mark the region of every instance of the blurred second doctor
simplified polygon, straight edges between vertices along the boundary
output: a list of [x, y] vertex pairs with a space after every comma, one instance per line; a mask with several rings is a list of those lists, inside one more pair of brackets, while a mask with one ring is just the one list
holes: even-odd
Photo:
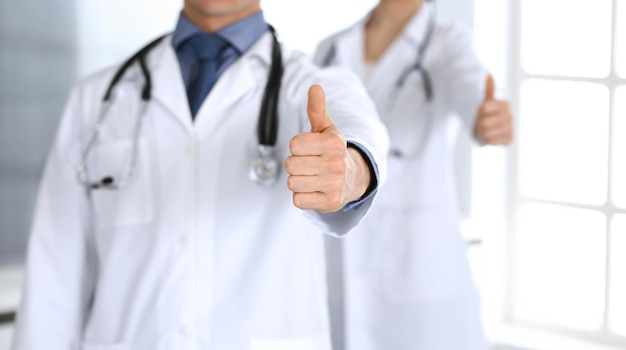
[[344, 322], [334, 329], [344, 338], [346, 350], [410, 349], [441, 350], [486, 350], [481, 323], [479, 298], [470, 273], [465, 244], [460, 232], [451, 156], [459, 125], [480, 144], [508, 144], [512, 138], [512, 118], [507, 101], [494, 99], [494, 81], [476, 56], [469, 36], [457, 26], [437, 24], [433, 5], [421, 0], [380, 0], [377, 6], [363, 19], [351, 27], [328, 38], [318, 46], [315, 59], [319, 65], [349, 67], [361, 77], [375, 102], [390, 135], [390, 151], [388, 163], [388, 180], [364, 221], [354, 234], [338, 242], [340, 254], [330, 257], [331, 273], [343, 266], [344, 293], [338, 297], [332, 287], [333, 300], [340, 299]]

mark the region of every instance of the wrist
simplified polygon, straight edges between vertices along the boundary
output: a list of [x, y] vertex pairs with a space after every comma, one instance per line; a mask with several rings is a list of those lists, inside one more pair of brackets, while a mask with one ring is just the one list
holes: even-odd
[[369, 187], [370, 187], [372, 174], [371, 173], [368, 165], [360, 151], [357, 148], [348, 146], [347, 151], [348, 155], [354, 165], [354, 170], [355, 168], [352, 184], [353, 182], [353, 189], [352, 194], [350, 197], [350, 202], [357, 200], [361, 198], [366, 194]]

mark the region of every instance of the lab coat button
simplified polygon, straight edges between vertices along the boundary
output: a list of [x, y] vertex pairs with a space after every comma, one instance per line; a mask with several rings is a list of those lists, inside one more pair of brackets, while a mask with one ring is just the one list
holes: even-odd
[[397, 158], [402, 158], [404, 155], [402, 151], [396, 148], [394, 148], [390, 150], [390, 155]]
[[187, 337], [188, 336], [188, 332], [186, 327], [182, 326], [178, 329], [180, 335], [183, 337]]
[[185, 154], [189, 155], [190, 156], [195, 156], [197, 152], [197, 148], [195, 144], [189, 144], [184, 150]]
[[186, 234], [181, 234], [179, 237], [179, 243], [184, 246], [186, 246], [188, 242], [188, 235]]

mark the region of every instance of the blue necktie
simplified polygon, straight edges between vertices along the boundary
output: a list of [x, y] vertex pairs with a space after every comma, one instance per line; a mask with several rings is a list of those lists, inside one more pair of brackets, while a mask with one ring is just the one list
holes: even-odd
[[220, 55], [228, 44], [225, 40], [215, 34], [211, 35], [202, 34], [191, 37], [188, 42], [195, 51], [198, 62], [197, 74], [193, 77], [191, 77], [189, 85], [187, 88], [187, 94], [191, 113], [194, 118], [203, 101], [208, 94], [217, 79], [217, 72]]

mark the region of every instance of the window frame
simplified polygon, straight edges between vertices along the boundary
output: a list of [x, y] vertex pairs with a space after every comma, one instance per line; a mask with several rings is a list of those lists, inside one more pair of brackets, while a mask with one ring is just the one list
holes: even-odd
[[[626, 213], [626, 209], [617, 207], [613, 202], [613, 162], [614, 158], [613, 127], [616, 110], [615, 97], [618, 86], [626, 86], [626, 78], [620, 78], [616, 70], [617, 50], [617, 26], [618, 14], [616, 10], [619, 0], [611, 0], [612, 7], [610, 73], [604, 78], [577, 77], [558, 75], [532, 74], [524, 70], [521, 57], [522, 37], [522, 0], [509, 0], [509, 32], [511, 36], [509, 43], [509, 75], [511, 98], [511, 107], [515, 116], [520, 116], [520, 105], [521, 87], [525, 81], [532, 79], [555, 81], [576, 81], [602, 84], [609, 89], [609, 115], [608, 181], [606, 202], [601, 205], [586, 205], [525, 197], [521, 192], [519, 174], [519, 148], [517, 141], [512, 147], [509, 156], [509, 200], [508, 227], [509, 237], [507, 241], [507, 275], [505, 283], [506, 296], [504, 298], [504, 323], [508, 326], [521, 327], [597, 343], [613, 346], [626, 346], [626, 337], [611, 332], [609, 324], [611, 269], [611, 224], [615, 214]], [[514, 310], [514, 265], [518, 259], [515, 255], [513, 243], [518, 235], [517, 214], [524, 203], [544, 203], [573, 208], [589, 209], [603, 213], [607, 219], [606, 232], [606, 249], [604, 299], [604, 311], [602, 328], [598, 331], [587, 331], [555, 325], [535, 323], [516, 317]], [[519, 118], [514, 118], [515, 130], [519, 130], [520, 124]], [[620, 6], [626, 6], [624, 2]]]

